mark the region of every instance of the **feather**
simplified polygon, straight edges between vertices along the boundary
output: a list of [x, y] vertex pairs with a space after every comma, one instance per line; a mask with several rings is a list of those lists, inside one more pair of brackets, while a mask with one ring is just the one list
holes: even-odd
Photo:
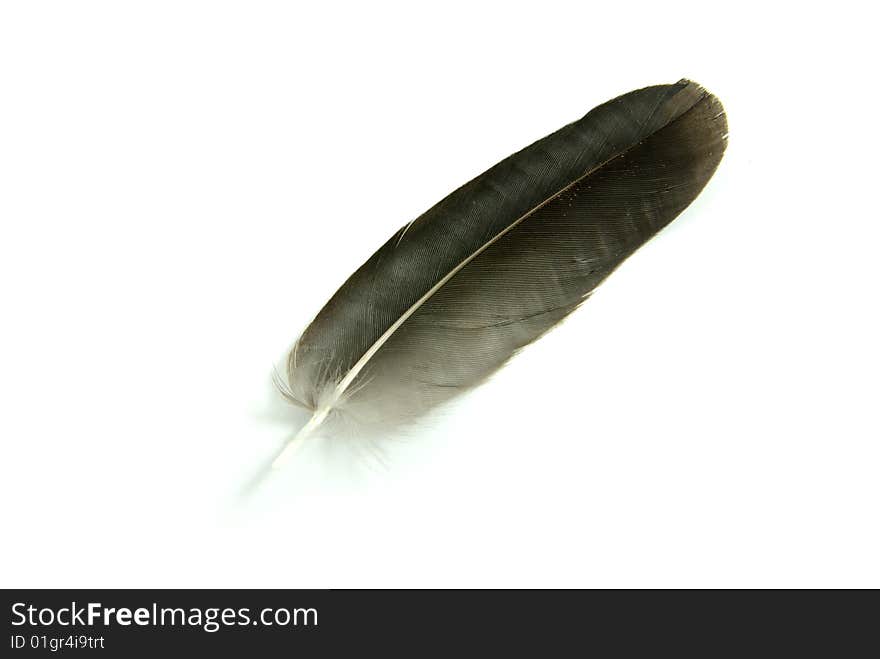
[[461, 187], [398, 231], [341, 286], [298, 339], [289, 354], [283, 393], [287, 399], [312, 411], [310, 420], [283, 449], [273, 464], [282, 464], [318, 427], [345, 420], [362, 428], [406, 422], [485, 380], [520, 349], [535, 340], [575, 310], [614, 269], [685, 209], [703, 188], [718, 165], [726, 146], [727, 122], [720, 102], [696, 83], [685, 81], [632, 91], [595, 108], [584, 117], [516, 153]]

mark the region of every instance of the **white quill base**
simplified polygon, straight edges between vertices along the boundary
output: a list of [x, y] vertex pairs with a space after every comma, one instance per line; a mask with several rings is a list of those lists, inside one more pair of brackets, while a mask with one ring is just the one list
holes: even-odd
[[323, 407], [316, 410], [305, 426], [302, 427], [292, 439], [288, 441], [271, 464], [271, 469], [277, 469], [287, 462], [300, 448], [304, 444], [304, 440], [325, 420], [330, 411], [331, 407]]

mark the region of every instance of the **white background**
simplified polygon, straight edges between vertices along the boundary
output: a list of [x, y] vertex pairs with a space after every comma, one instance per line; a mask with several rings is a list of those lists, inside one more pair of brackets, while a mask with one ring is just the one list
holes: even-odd
[[[546, 586], [563, 587], [880, 586], [878, 375], [877, 49], [867, 3], [759, 3], [564, 2], [491, 3], [5, 2], [0, 10], [0, 407], [2, 526], [0, 578], [3, 586], [179, 587]], [[309, 445], [285, 471], [245, 497], [251, 478], [305, 419], [273, 394], [269, 375], [299, 332], [339, 284], [398, 227], [495, 162], [622, 92], [685, 77], [699, 81], [720, 97], [729, 113], [730, 149], [706, 191], [670, 228], [625, 264], [577, 314], [513, 361], [484, 387], [380, 447], [383, 467], [361, 447], [331, 439]]]

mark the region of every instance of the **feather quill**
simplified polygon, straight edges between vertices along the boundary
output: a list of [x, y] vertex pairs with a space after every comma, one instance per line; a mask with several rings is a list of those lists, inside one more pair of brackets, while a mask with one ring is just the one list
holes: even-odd
[[290, 401], [312, 411], [311, 419], [281, 451], [272, 466], [279, 466], [318, 428], [339, 420], [366, 427], [406, 422], [485, 380], [521, 348], [538, 338], [576, 309], [610, 273], [689, 205], [714, 173], [726, 147], [727, 123], [720, 101], [694, 82], [684, 81], [632, 91], [595, 108], [589, 114], [503, 160], [400, 229], [340, 287], [298, 339], [289, 354], [282, 394]]

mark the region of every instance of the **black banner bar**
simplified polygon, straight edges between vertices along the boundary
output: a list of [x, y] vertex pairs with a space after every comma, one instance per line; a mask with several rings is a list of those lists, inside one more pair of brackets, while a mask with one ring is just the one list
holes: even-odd
[[[510, 649], [539, 656], [569, 656], [603, 648], [617, 655], [641, 654], [644, 650], [713, 653], [719, 649], [761, 654], [788, 651], [806, 644], [811, 650], [839, 653], [863, 647], [862, 640], [876, 624], [878, 609], [875, 591], [396, 591], [219, 590], [4, 590], [7, 631], [2, 656], [194, 656], [216, 651], [224, 656], [336, 656], [352, 651], [413, 656], [442, 652], [456, 656]], [[869, 647], [877, 647], [876, 638], [868, 638]]]

